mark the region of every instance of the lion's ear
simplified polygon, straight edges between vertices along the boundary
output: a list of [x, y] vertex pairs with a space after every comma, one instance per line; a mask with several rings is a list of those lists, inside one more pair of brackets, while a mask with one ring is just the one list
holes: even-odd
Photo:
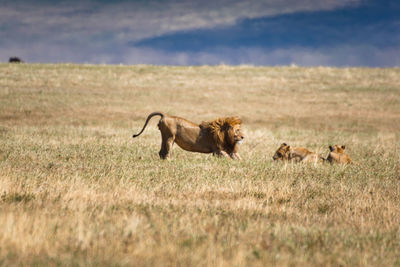
[[287, 144], [286, 143], [282, 143], [281, 146], [287, 146]]
[[329, 146], [330, 151], [334, 151], [334, 148], [331, 146]]
[[344, 149], [345, 149], [345, 145], [342, 145], [341, 148]]

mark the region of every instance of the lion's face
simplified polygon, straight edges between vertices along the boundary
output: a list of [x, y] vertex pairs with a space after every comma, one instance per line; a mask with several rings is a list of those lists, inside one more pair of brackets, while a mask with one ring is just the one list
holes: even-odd
[[204, 136], [210, 135], [217, 148], [224, 151], [229, 154], [233, 153], [237, 153], [237, 145], [244, 139], [244, 135], [241, 130], [241, 126], [242, 120], [238, 117], [225, 117], [223, 118], [218, 118], [212, 121], [204, 121], [199, 125], [200, 129], [204, 132]]
[[233, 146], [242, 142], [244, 138], [244, 135], [241, 129], [241, 121], [239, 118], [235, 117], [228, 117], [223, 122], [221, 127], [219, 127], [217, 131], [215, 131], [216, 135], [219, 136], [219, 141], [220, 139], [222, 144], [223, 143]]
[[244, 137], [244, 135], [241, 129], [240, 125], [236, 125], [232, 127], [230, 131], [232, 132], [231, 134], [233, 137], [233, 143], [237, 143], [239, 144], [243, 141]]
[[329, 146], [330, 151], [335, 153], [344, 154], [345, 146], [343, 145], [341, 146], [336, 145], [332, 146]]
[[274, 160], [284, 160], [289, 158], [290, 145], [289, 147], [286, 143], [282, 143], [281, 145], [275, 153], [273, 157]]

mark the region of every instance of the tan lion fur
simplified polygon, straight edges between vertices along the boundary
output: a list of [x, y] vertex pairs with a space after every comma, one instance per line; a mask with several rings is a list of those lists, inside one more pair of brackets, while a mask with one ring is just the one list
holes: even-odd
[[[240, 129], [242, 122], [239, 117], [227, 117], [223, 118], [218, 118], [212, 121], [205, 121], [200, 124], [200, 128], [204, 130], [209, 132], [213, 137], [215, 143], [222, 149], [230, 151], [233, 151], [235, 145], [235, 141], [234, 132], [236, 129]], [[233, 131], [228, 130], [231, 128]]]
[[154, 116], [161, 116], [158, 126], [162, 137], [162, 142], [159, 154], [162, 159], [169, 157], [169, 153], [174, 143], [178, 144], [178, 146], [187, 151], [205, 153], [212, 153], [215, 155], [228, 157], [234, 159], [242, 159], [238, 153], [238, 143], [240, 143], [244, 137], [241, 131], [241, 120], [237, 117], [232, 117], [218, 118], [212, 121], [202, 122], [200, 125], [176, 116], [171, 116], [158, 112], [152, 112], [147, 118], [142, 130], [132, 137], [138, 137], [145, 129], [149, 120]]
[[328, 156], [327, 159], [330, 163], [335, 163], [348, 164], [352, 163], [352, 160], [349, 155], [345, 153], [345, 147], [344, 145], [340, 146], [339, 145], [335, 145], [333, 146], [329, 146], [330, 151], [331, 151]]
[[274, 160], [283, 160], [287, 161], [304, 162], [309, 162], [314, 163], [323, 162], [326, 160], [317, 154], [317, 153], [309, 151], [307, 148], [301, 147], [292, 147], [286, 144], [287, 143], [282, 143], [281, 145], [275, 153], [273, 157]]

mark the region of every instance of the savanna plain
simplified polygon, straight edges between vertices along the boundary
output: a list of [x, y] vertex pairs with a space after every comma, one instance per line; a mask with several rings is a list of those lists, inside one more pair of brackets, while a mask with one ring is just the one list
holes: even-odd
[[[400, 266], [400, 68], [367, 68], [216, 66], [187, 67], [49, 64], [4, 64], [0, 65], [0, 266], [25, 265], [208, 266]], [[186, 152], [175, 145], [169, 160], [161, 160], [158, 155], [161, 139], [157, 126], [158, 118], [153, 118], [148, 127], [140, 137], [133, 139], [132, 135], [140, 130], [148, 114], [155, 110], [185, 118], [198, 123], [218, 117], [235, 115], [241, 117], [246, 138], [240, 146], [241, 162], [204, 154]], [[343, 145], [355, 164], [347, 165], [279, 163], [272, 160], [274, 152], [282, 142], [295, 146], [303, 146], [326, 157], [329, 145]]]

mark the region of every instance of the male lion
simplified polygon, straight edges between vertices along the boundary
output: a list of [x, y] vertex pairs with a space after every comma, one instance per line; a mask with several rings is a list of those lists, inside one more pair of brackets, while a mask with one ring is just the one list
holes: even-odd
[[345, 146], [343, 145], [341, 146], [336, 145], [332, 146], [329, 146], [330, 151], [331, 151], [328, 156], [327, 159], [330, 163], [336, 163], [347, 164], [352, 163], [352, 161], [349, 155], [348, 155], [344, 152], [345, 148]]
[[147, 118], [142, 130], [137, 134], [133, 135], [134, 138], [140, 135], [146, 127], [150, 119], [154, 116], [161, 116], [158, 126], [161, 133], [162, 141], [161, 148], [158, 155], [163, 159], [167, 158], [174, 142], [178, 144], [178, 146], [187, 151], [205, 153], [212, 153], [215, 155], [229, 157], [233, 159], [242, 159], [238, 153], [238, 146], [244, 138], [241, 128], [242, 121], [237, 117], [231, 117], [219, 118], [212, 121], [203, 122], [199, 125], [182, 118], [174, 116], [169, 116], [160, 112], [152, 112]]
[[293, 148], [286, 144], [287, 143], [282, 143], [281, 145], [275, 153], [273, 157], [274, 160], [285, 160], [290, 161], [292, 160], [296, 162], [309, 162], [314, 163], [323, 162], [326, 160], [320, 156], [316, 153], [312, 152], [307, 149], [303, 147], [295, 147]]

